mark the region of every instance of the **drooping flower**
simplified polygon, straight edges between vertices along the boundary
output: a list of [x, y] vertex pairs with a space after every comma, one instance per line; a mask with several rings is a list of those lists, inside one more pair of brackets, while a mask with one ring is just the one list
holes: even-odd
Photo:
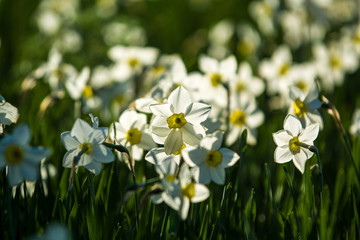
[[211, 106], [201, 103], [193, 103], [189, 93], [184, 87], [180, 86], [173, 91], [170, 95], [167, 103], [159, 104], [154, 104], [149, 107], [155, 116], [151, 124], [151, 128], [153, 139], [160, 144], [164, 144], [165, 152], [167, 154], [172, 154], [179, 150], [184, 144], [197, 145], [202, 137], [205, 136], [205, 131], [201, 123], [207, 119]]
[[201, 183], [206, 184], [211, 180], [218, 184], [225, 184], [225, 168], [227, 168], [234, 165], [240, 158], [238, 154], [229, 149], [225, 148], [220, 148], [222, 143], [223, 135], [222, 131], [218, 131], [211, 135], [208, 135], [201, 140], [200, 145], [194, 148], [187, 149], [183, 150], [183, 155], [185, 162], [189, 164], [189, 166], [194, 167], [198, 167], [198, 171], [195, 171], [195, 180]]
[[157, 147], [156, 143], [153, 140], [149, 131], [147, 127], [146, 118], [146, 114], [138, 113], [132, 109], [128, 109], [123, 112], [120, 117], [118, 122], [116, 122], [110, 126], [110, 138], [115, 140], [121, 144], [129, 148], [134, 160], [141, 160], [143, 155], [143, 150], [148, 150]]
[[106, 147], [102, 144], [105, 140], [108, 133], [108, 129], [103, 127], [91, 127], [88, 123], [81, 119], [77, 119], [71, 131], [62, 132], [61, 137], [62, 141], [65, 147], [69, 151], [64, 155], [63, 162], [63, 167], [72, 168], [74, 157], [78, 155], [82, 151], [83, 153], [81, 157], [76, 166], [83, 166], [91, 172], [95, 174], [99, 174], [101, 170], [101, 163], [108, 163], [114, 161], [115, 158], [112, 152]]
[[24, 180], [36, 181], [39, 172], [38, 167], [42, 159], [46, 158], [50, 154], [50, 150], [40, 147], [33, 147], [29, 146], [30, 136], [30, 128], [26, 125], [21, 125], [14, 129], [12, 135], [6, 135], [0, 142], [0, 169], [1, 169], [7, 166], [7, 176], [9, 185], [14, 186], [20, 183]]
[[313, 153], [308, 149], [299, 145], [302, 143], [311, 146], [313, 145], [313, 141], [317, 138], [319, 130], [319, 124], [311, 124], [303, 128], [301, 123], [299, 119], [292, 115], [287, 115], [284, 122], [284, 130], [281, 130], [273, 134], [273, 139], [277, 146], [274, 153], [274, 158], [275, 162], [280, 163], [284, 163], [288, 162], [292, 160], [296, 168], [303, 174], [305, 169], [305, 164], [308, 159], [312, 157]]

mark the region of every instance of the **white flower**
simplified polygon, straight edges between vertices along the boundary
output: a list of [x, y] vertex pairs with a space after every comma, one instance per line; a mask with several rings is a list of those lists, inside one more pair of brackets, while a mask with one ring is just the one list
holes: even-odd
[[148, 150], [157, 147], [156, 143], [153, 140], [150, 133], [147, 128], [146, 115], [141, 113], [137, 113], [135, 110], [129, 109], [123, 112], [120, 117], [118, 122], [116, 122], [110, 126], [110, 137], [112, 140], [115, 139], [121, 144], [129, 148], [134, 160], [141, 160], [143, 155], [143, 149]]
[[4, 125], [9, 125], [12, 123], [16, 123], [19, 117], [19, 114], [17, 108], [11, 105], [10, 103], [6, 102], [4, 98], [0, 95], [0, 134], [4, 133], [3, 132]]
[[22, 125], [15, 128], [12, 135], [6, 135], [0, 142], [0, 169], [1, 169], [7, 166], [7, 174], [9, 185], [13, 186], [19, 184], [21, 181], [26, 180], [35, 181], [39, 173], [38, 167], [42, 159], [46, 157], [50, 154], [49, 150], [39, 147], [31, 147], [27, 144], [30, 140], [30, 131], [28, 125]]
[[73, 163], [74, 157], [78, 155], [82, 151], [86, 151], [82, 154], [77, 166], [83, 166], [88, 169], [91, 173], [99, 174], [101, 170], [101, 163], [108, 163], [114, 161], [115, 158], [112, 152], [106, 147], [102, 144], [105, 140], [107, 136], [108, 130], [107, 128], [92, 128], [88, 123], [81, 119], [77, 119], [71, 131], [63, 132], [61, 136], [62, 141], [65, 147], [68, 151], [64, 156], [63, 161], [63, 167], [71, 168]]
[[288, 162], [292, 160], [296, 168], [302, 173], [304, 173], [306, 160], [312, 157], [313, 153], [306, 148], [300, 146], [299, 144], [303, 143], [309, 145], [313, 145], [313, 141], [317, 138], [319, 130], [319, 124], [312, 124], [308, 125], [304, 130], [299, 119], [292, 115], [287, 115], [284, 122], [284, 129], [272, 134], [277, 147], [274, 154], [274, 158], [275, 162], [280, 163], [284, 163]]
[[230, 145], [234, 143], [240, 136], [245, 127], [248, 131], [247, 140], [248, 144], [253, 145], [257, 144], [256, 135], [257, 137], [257, 132], [256, 128], [262, 124], [264, 120], [264, 115], [262, 111], [257, 108], [254, 98], [250, 98], [245, 95], [239, 95], [235, 94], [231, 96], [230, 107], [229, 125], [230, 126], [229, 133], [226, 140], [226, 145]]
[[307, 94], [305, 95], [302, 91], [295, 87], [290, 87], [289, 95], [292, 102], [289, 109], [289, 113], [295, 115], [299, 118], [302, 123], [304, 127], [312, 123], [318, 123], [321, 130], [323, 126], [322, 118], [318, 110], [322, 104], [318, 98], [319, 90], [316, 82], [313, 82], [311, 88]]
[[84, 67], [81, 72], [82, 73], [78, 74], [76, 78], [72, 78], [65, 82], [65, 86], [71, 98], [75, 100], [78, 100], [83, 96], [87, 99], [91, 98], [93, 95], [92, 87], [89, 85], [87, 83], [89, 79], [90, 75], [90, 71], [89, 67]]
[[110, 49], [108, 54], [111, 59], [116, 62], [112, 69], [112, 77], [115, 81], [119, 81], [121, 82], [125, 81], [129, 79], [135, 75], [141, 73], [144, 67], [154, 64], [158, 55], [158, 49], [149, 47], [144, 48], [138, 47], [133, 47], [115, 46]]
[[225, 168], [227, 168], [234, 165], [240, 158], [238, 154], [226, 148], [220, 148], [222, 143], [223, 135], [222, 131], [218, 131], [211, 135], [208, 135], [202, 139], [199, 146], [195, 148], [189, 149], [184, 149], [182, 152], [185, 162], [189, 164], [189, 166], [194, 167], [198, 167], [198, 171], [195, 171], [195, 181], [205, 184], [209, 183], [211, 180], [218, 184], [225, 184]]
[[243, 62], [239, 64], [239, 69], [237, 74], [234, 78], [230, 80], [230, 85], [232, 93], [233, 92], [239, 93], [240, 95], [245, 94], [250, 96], [248, 97], [256, 97], [260, 95], [264, 92], [265, 86], [264, 81], [259, 78], [253, 75], [251, 67], [248, 62]]
[[179, 150], [184, 144], [197, 145], [202, 137], [205, 136], [205, 129], [199, 124], [206, 120], [211, 109], [211, 106], [201, 103], [193, 103], [188, 92], [184, 87], [180, 86], [173, 91], [170, 95], [167, 103], [159, 104], [154, 104], [149, 107], [155, 116], [151, 124], [151, 128], [153, 139], [160, 144], [164, 144], [165, 152], [167, 154], [172, 154]]
[[179, 175], [179, 179], [171, 182], [165, 191], [168, 193], [163, 195], [163, 199], [165, 203], [175, 210], [179, 212], [179, 215], [182, 220], [185, 220], [187, 217], [190, 205], [190, 202], [197, 203], [205, 200], [209, 197], [210, 193], [208, 189], [205, 185], [197, 183], [193, 183], [191, 179], [192, 179], [192, 173], [187, 165], [184, 163], [180, 169]]
[[354, 111], [353, 116], [352, 123], [350, 127], [350, 130], [349, 130], [351, 134], [357, 136], [355, 135], [360, 136], [360, 110], [359, 108]]

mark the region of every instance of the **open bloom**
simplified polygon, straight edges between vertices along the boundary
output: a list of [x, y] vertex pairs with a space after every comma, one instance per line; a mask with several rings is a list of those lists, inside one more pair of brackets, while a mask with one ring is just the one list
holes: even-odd
[[232, 166], [240, 159], [239, 155], [231, 150], [224, 148], [220, 148], [222, 143], [223, 135], [222, 131], [218, 131], [213, 134], [207, 136], [202, 139], [199, 146], [190, 150], [186, 149], [183, 150], [183, 155], [184, 159], [189, 165], [193, 167], [197, 166], [199, 170], [194, 173], [195, 180], [201, 183], [206, 184], [211, 180], [218, 184], [225, 184], [225, 168]]
[[119, 119], [119, 122], [115, 122], [110, 128], [110, 138], [115, 139], [121, 144], [129, 148], [134, 159], [135, 160], [142, 160], [143, 150], [148, 150], [157, 147], [156, 143], [153, 140], [150, 133], [147, 128], [146, 118], [145, 114], [138, 113], [134, 110], [128, 109], [123, 112]]
[[190, 206], [190, 202], [197, 203], [205, 200], [209, 197], [210, 193], [208, 189], [205, 185], [197, 183], [192, 182], [192, 171], [190, 171], [188, 165], [183, 164], [180, 170], [179, 175], [179, 179], [176, 179], [169, 184], [166, 188], [166, 194], [163, 194], [162, 196], [165, 203], [175, 210], [179, 212], [179, 215], [182, 220], [186, 220]]
[[91, 127], [88, 123], [81, 119], [77, 119], [71, 131], [63, 132], [61, 136], [62, 141], [65, 147], [68, 151], [64, 156], [63, 161], [63, 166], [67, 168], [71, 168], [73, 163], [74, 157], [78, 155], [82, 150], [83, 152], [77, 166], [83, 166], [91, 172], [95, 174], [99, 174], [101, 170], [101, 163], [108, 163], [114, 161], [115, 158], [112, 152], [106, 147], [102, 144], [105, 140], [108, 133], [108, 129], [101, 127], [97, 127], [97, 123], [94, 122], [94, 127]]
[[193, 103], [189, 93], [184, 87], [180, 86], [173, 91], [170, 95], [167, 103], [159, 104], [154, 104], [149, 107], [155, 116], [151, 124], [151, 128], [153, 139], [160, 144], [164, 144], [165, 152], [168, 155], [177, 152], [184, 144], [197, 145], [202, 137], [205, 136], [205, 131], [201, 123], [206, 120], [211, 109], [211, 106], [201, 103]]
[[7, 165], [7, 176], [9, 185], [14, 186], [20, 183], [24, 180], [36, 181], [39, 171], [38, 166], [42, 160], [50, 154], [50, 151], [44, 148], [40, 147], [30, 147], [28, 143], [30, 139], [30, 131], [28, 125], [22, 125], [13, 130], [13, 135], [6, 135], [0, 142], [0, 170]]
[[302, 173], [304, 173], [306, 160], [312, 157], [313, 153], [306, 148], [300, 146], [301, 143], [308, 145], [313, 145], [313, 141], [317, 138], [319, 130], [319, 124], [311, 124], [307, 126], [303, 130], [300, 120], [296, 117], [292, 115], [287, 115], [284, 122], [284, 129], [272, 134], [277, 147], [274, 154], [274, 158], [275, 162], [279, 163], [283, 163], [288, 162], [292, 160], [296, 168]]
[[289, 113], [297, 116], [301, 121], [303, 126], [307, 126], [311, 123], [318, 123], [321, 129], [323, 126], [323, 122], [320, 114], [318, 110], [322, 104], [320, 100], [318, 99], [319, 91], [317, 84], [314, 82], [306, 95], [299, 89], [295, 87], [291, 87], [289, 92], [290, 98], [293, 102], [290, 106]]

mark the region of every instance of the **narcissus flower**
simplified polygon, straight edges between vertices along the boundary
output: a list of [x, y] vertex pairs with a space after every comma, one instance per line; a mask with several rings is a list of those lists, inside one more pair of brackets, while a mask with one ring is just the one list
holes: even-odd
[[302, 125], [299, 119], [292, 115], [287, 115], [284, 122], [284, 129], [272, 134], [277, 147], [274, 154], [274, 158], [275, 162], [280, 163], [284, 163], [288, 162], [292, 160], [296, 168], [302, 173], [304, 173], [306, 160], [312, 157], [313, 153], [308, 149], [300, 146], [301, 143], [311, 146], [313, 145], [313, 141], [317, 138], [319, 130], [319, 124], [311, 124], [307, 126], [303, 129]]
[[316, 82], [314, 82], [309, 90], [306, 95], [299, 89], [295, 87], [290, 87], [289, 95], [292, 102], [290, 106], [289, 113], [295, 115], [299, 118], [302, 123], [304, 127], [312, 123], [318, 123], [321, 130], [323, 126], [322, 118], [318, 110], [322, 104], [320, 100], [318, 99], [319, 91], [318, 87]]
[[0, 142], [0, 170], [6, 166], [7, 166], [7, 176], [9, 185], [14, 186], [20, 183], [25, 180], [35, 181], [39, 173], [39, 169], [38, 167], [42, 159], [46, 158], [50, 153], [50, 151], [44, 148], [40, 147], [32, 147], [28, 145], [30, 138], [30, 131], [28, 125], [21, 125], [16, 128], [11, 135], [6, 135]]
[[184, 149], [182, 153], [185, 161], [192, 167], [198, 167], [198, 171], [195, 171], [195, 180], [201, 183], [206, 184], [211, 180], [218, 184], [225, 184], [225, 168], [227, 168], [234, 165], [240, 158], [238, 154], [226, 148], [220, 148], [222, 143], [223, 135], [222, 131], [218, 131], [213, 134], [207, 136], [202, 139], [199, 146], [195, 148], [189, 149]]
[[359, 108], [354, 111], [353, 116], [352, 123], [349, 130], [352, 135], [356, 136], [360, 136], [360, 110]]
[[211, 106], [201, 103], [193, 103], [189, 93], [184, 87], [180, 86], [173, 91], [170, 95], [167, 103], [159, 104], [154, 104], [150, 106], [150, 109], [155, 116], [151, 124], [151, 128], [153, 139], [160, 144], [164, 144], [165, 152], [167, 155], [172, 154], [179, 150], [184, 144], [195, 145], [199, 144], [201, 138], [205, 135], [205, 131], [201, 123], [206, 120], [211, 109]]
[[209, 197], [210, 193], [208, 189], [205, 185], [197, 183], [192, 182], [192, 173], [189, 169], [188, 165], [183, 164], [180, 170], [178, 179], [176, 179], [169, 184], [166, 190], [165, 190], [167, 194], [162, 195], [164, 202], [168, 205], [175, 210], [179, 212], [179, 215], [182, 220], [186, 220], [190, 206], [190, 202], [197, 203], [205, 200]]
[[121, 144], [129, 148], [134, 160], [141, 160], [143, 155], [143, 149], [148, 150], [157, 147], [156, 143], [153, 140], [150, 133], [147, 128], [146, 118], [145, 114], [138, 113], [134, 110], [128, 109], [123, 112], [119, 119], [119, 122], [115, 122], [113, 126], [113, 123], [110, 128], [110, 138], [115, 139]]
[[85, 151], [84, 152], [76, 166], [83, 166], [91, 172], [95, 174], [99, 174], [101, 170], [101, 163], [108, 163], [114, 161], [115, 158], [112, 152], [106, 147], [102, 144], [105, 140], [108, 133], [108, 129], [103, 127], [97, 127], [97, 122], [94, 122], [94, 127], [91, 127], [88, 123], [81, 119], [77, 119], [71, 131], [63, 132], [61, 136], [62, 141], [65, 147], [68, 151], [64, 156], [63, 161], [63, 167], [71, 168], [73, 163], [74, 157], [78, 155], [81, 151]]

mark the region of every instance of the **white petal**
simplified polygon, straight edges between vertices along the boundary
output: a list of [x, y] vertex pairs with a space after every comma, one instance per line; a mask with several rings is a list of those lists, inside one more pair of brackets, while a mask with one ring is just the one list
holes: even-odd
[[299, 137], [299, 141], [308, 144], [313, 144], [313, 141], [317, 138], [319, 131], [319, 124], [311, 124], [307, 126], [300, 135]]
[[24, 124], [20, 125], [14, 129], [12, 135], [11, 135], [15, 142], [20, 145], [26, 145], [30, 140], [30, 130], [28, 125]]
[[165, 141], [164, 146], [166, 155], [167, 154], [172, 154], [179, 150], [182, 147], [183, 143], [182, 131], [176, 129], [172, 129], [174, 130], [171, 130], [168, 136]]
[[229, 132], [226, 140], [226, 145], [229, 146], [236, 142], [237, 139], [239, 138], [243, 128], [242, 127], [232, 126], [232, 127]]
[[202, 72], [206, 73], [210, 73], [219, 71], [219, 65], [218, 61], [214, 59], [204, 55], [201, 55], [199, 61], [199, 67]]
[[208, 188], [205, 185], [201, 184], [195, 184], [195, 194], [191, 200], [191, 202], [197, 203], [205, 200], [209, 197], [210, 193]]
[[289, 146], [289, 141], [294, 137], [290, 135], [289, 135], [287, 131], [285, 130], [279, 130], [278, 132], [274, 133], [273, 134], [273, 139], [277, 146], [283, 147], [284, 146]]
[[318, 99], [319, 91], [318, 85], [317, 84], [315, 80], [314, 82], [311, 86], [307, 95], [304, 100], [304, 102], [311, 102], [317, 99]]
[[28, 163], [25, 163], [21, 165], [21, 175], [22, 175], [24, 179], [31, 181], [35, 181], [37, 179], [38, 173], [38, 165], [36, 165]]
[[296, 168], [303, 174], [305, 169], [306, 160], [309, 158], [305, 151], [302, 149], [300, 149], [300, 152], [294, 156], [293, 162]]
[[168, 126], [167, 119], [164, 117], [155, 117], [151, 124], [151, 131], [152, 133], [157, 135], [161, 137], [165, 137], [169, 134], [171, 130]]
[[8, 166], [8, 174], [7, 176], [9, 185], [12, 186], [14, 186], [20, 183], [24, 179], [22, 175], [21, 168], [21, 166]]
[[23, 148], [25, 156], [25, 161], [28, 162], [35, 164], [42, 162], [40, 161], [48, 156], [49, 156], [50, 152], [48, 149], [41, 147], [29, 147], [27, 146]]
[[76, 153], [77, 151], [77, 149], [72, 149], [65, 153], [64, 157], [63, 158], [63, 167], [67, 168], [71, 168], [72, 166], [73, 161]]
[[202, 162], [204, 162], [206, 157], [207, 151], [204, 150], [199, 148], [184, 148], [181, 153], [183, 157], [185, 162], [191, 167], [199, 166]]
[[140, 98], [136, 100], [135, 101], [135, 105], [136, 109], [142, 112], [149, 113], [151, 113], [150, 106], [150, 105], [155, 104], [158, 102], [154, 99], [152, 98]]
[[201, 147], [206, 149], [210, 151], [211, 150], [218, 150], [221, 146], [223, 137], [223, 133], [221, 131], [217, 131], [214, 134], [210, 135], [209, 135], [205, 137], [201, 140], [200, 145]]
[[292, 158], [293, 160], [294, 156], [291, 152], [288, 146], [283, 146], [285, 147], [278, 147], [275, 149], [274, 156], [274, 161], [278, 163], [282, 163], [289, 162]]
[[101, 128], [93, 129], [93, 130], [91, 134], [89, 136], [89, 142], [93, 143], [97, 143], [98, 144], [104, 142], [108, 134], [108, 129], [104, 127], [99, 127]]
[[232, 55], [220, 62], [219, 70], [221, 74], [229, 78], [234, 75], [236, 74], [237, 64], [236, 58]]
[[211, 179], [210, 170], [211, 167], [207, 165], [204, 161], [203, 163], [199, 165], [198, 170], [199, 171], [195, 171], [195, 174], [199, 174], [194, 178], [200, 183], [203, 184], [207, 184], [209, 183]]
[[101, 170], [102, 166], [101, 163], [95, 162], [91, 162], [83, 166], [91, 172], [97, 175], [98, 174], [102, 171]]
[[260, 126], [264, 121], [264, 113], [262, 111], [258, 110], [256, 111], [250, 115], [247, 116], [246, 125], [250, 127], [251, 128], [256, 128]]
[[140, 143], [139, 141], [138, 147], [143, 148], [141, 149], [147, 150], [157, 147], [157, 145], [154, 141], [150, 134], [146, 132], [143, 132], [141, 138]]
[[319, 128], [322, 129], [323, 127], [323, 121], [321, 116], [319, 112], [317, 111], [319, 110], [313, 110], [313, 112], [309, 112], [305, 115], [306, 125], [315, 124], [319, 124]]
[[211, 106], [206, 104], [200, 103], [191, 103], [187, 108], [184, 114], [187, 121], [194, 124], [199, 124], [207, 119], [211, 109]]
[[225, 169], [221, 167], [211, 167], [209, 168], [210, 172], [210, 176], [212, 180], [213, 181], [217, 184], [221, 185], [225, 183]]
[[294, 136], [298, 136], [302, 129], [302, 126], [300, 120], [296, 117], [292, 115], [287, 115], [284, 121], [284, 129], [288, 131]]
[[222, 160], [221, 164], [220, 164], [222, 168], [226, 168], [234, 165], [240, 158], [240, 156], [235, 152], [229, 149], [225, 148], [221, 148], [220, 151], [222, 154]]
[[180, 86], [179, 87], [172, 91], [170, 95], [169, 94], [168, 103], [169, 103], [174, 107], [173, 112], [176, 113], [185, 113], [186, 109], [192, 102], [189, 92], [184, 88], [185, 87]]
[[181, 202], [180, 209], [180, 210], [179, 214], [182, 220], [185, 220], [187, 217], [190, 206], [190, 202], [188, 198], [184, 197], [183, 198]]
[[77, 139], [72, 136], [71, 135], [70, 131], [66, 131], [68, 132], [63, 132], [61, 135], [61, 139], [66, 149], [69, 150], [78, 148], [78, 147], [80, 144]]
[[114, 161], [115, 159], [115, 157], [111, 150], [105, 146], [100, 144], [101, 145], [94, 145], [90, 155], [93, 158], [98, 162], [104, 163], [108, 163]]
[[183, 140], [184, 142], [190, 145], [197, 145], [200, 143], [200, 139], [205, 135], [205, 131], [203, 129], [200, 125], [191, 125], [190, 123], [186, 123], [181, 129], [183, 136], [182, 134]]
[[171, 110], [171, 104], [169, 103], [164, 103], [160, 104], [154, 104], [150, 105], [150, 109], [152, 113], [158, 116], [165, 117], [169, 117], [174, 114], [173, 113]]
[[92, 133], [93, 129], [88, 123], [81, 119], [77, 119], [71, 131], [71, 135], [77, 138], [80, 143], [87, 142], [89, 138], [90, 133]]

